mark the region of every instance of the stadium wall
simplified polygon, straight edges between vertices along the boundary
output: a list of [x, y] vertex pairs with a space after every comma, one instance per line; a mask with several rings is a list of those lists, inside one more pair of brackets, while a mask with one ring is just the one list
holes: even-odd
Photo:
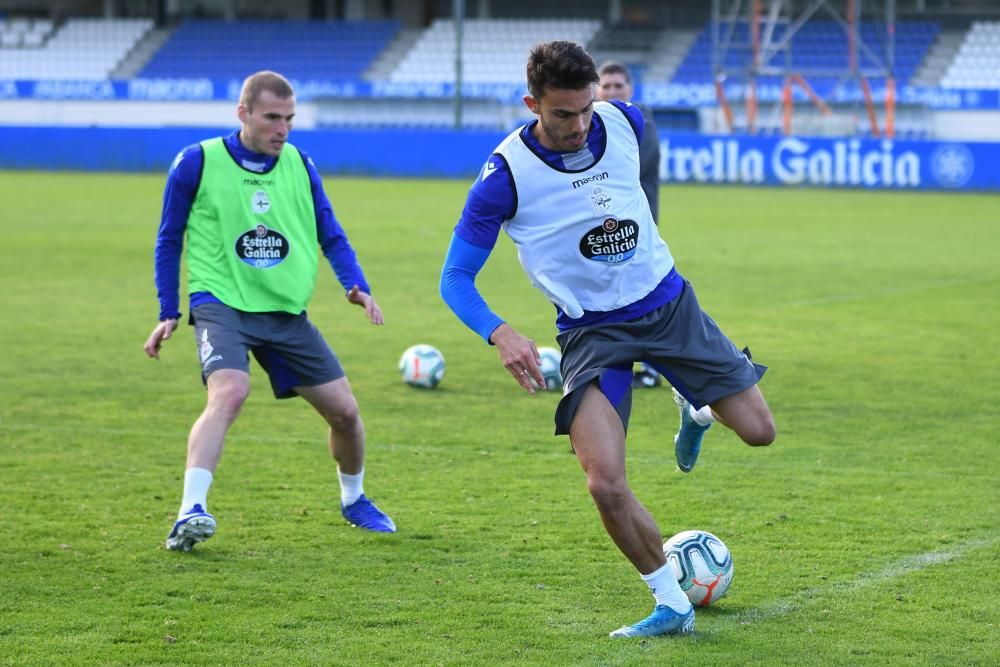
[[[503, 137], [503, 132], [477, 131], [376, 129], [299, 130], [292, 134], [291, 141], [312, 156], [321, 172], [377, 176], [470, 178], [475, 176], [486, 158]], [[141, 171], [165, 171], [181, 149], [204, 139], [233, 132], [235, 125], [213, 128], [198, 127], [130, 128], [45, 126], [0, 126], [0, 168], [26, 170]]]
[[[764, 137], [661, 133], [661, 180], [668, 183], [697, 183], [907, 190], [963, 190], [1000, 191], [1000, 143], [903, 141], [794, 137]], [[476, 131], [380, 129], [298, 130], [292, 140], [311, 155], [322, 173], [404, 177], [474, 178], [492, 149], [504, 138], [504, 132]], [[232, 126], [212, 129], [203, 127], [135, 128], [26, 127], [0, 126], [0, 168], [26, 170], [165, 171], [180, 149], [208, 137], [231, 132]]]

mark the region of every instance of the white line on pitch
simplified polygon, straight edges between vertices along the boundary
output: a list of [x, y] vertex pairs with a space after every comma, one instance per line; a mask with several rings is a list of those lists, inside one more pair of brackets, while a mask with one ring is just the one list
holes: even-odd
[[727, 626], [743, 626], [768, 620], [794, 612], [832, 593], [849, 593], [937, 565], [959, 559], [971, 551], [993, 547], [1000, 541], [1000, 536], [995, 534], [991, 536], [972, 538], [940, 550], [907, 556], [879, 570], [859, 574], [854, 580], [816, 587], [794, 594], [787, 598], [755, 608], [747, 609], [719, 619], [716, 625]]

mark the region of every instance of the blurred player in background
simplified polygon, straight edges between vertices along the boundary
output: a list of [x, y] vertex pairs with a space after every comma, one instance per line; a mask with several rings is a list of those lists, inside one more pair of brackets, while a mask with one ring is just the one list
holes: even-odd
[[[645, 129], [639, 147], [640, 169], [640, 184], [649, 204], [653, 222], [658, 225], [660, 144], [659, 137], [652, 111], [647, 105], [637, 104], [645, 123]], [[598, 70], [599, 80], [597, 90], [597, 98], [603, 101], [618, 100], [631, 103], [634, 91], [631, 73], [625, 65], [612, 61], [603, 64]], [[645, 362], [640, 362], [634, 370], [632, 382], [632, 388], [650, 388], [661, 385], [661, 376]]]
[[441, 273], [441, 296], [464, 323], [497, 348], [502, 363], [523, 389], [532, 392], [543, 384], [536, 344], [492, 312], [474, 285], [503, 228], [517, 247], [519, 260], [531, 281], [557, 308], [558, 341], [562, 349], [564, 395], [555, 413], [556, 435], [568, 434], [607, 533], [652, 590], [656, 605], [649, 617], [611, 632], [612, 638], [687, 633], [694, 629], [694, 610], [666, 561], [658, 525], [628, 487], [625, 472], [625, 441], [631, 406], [632, 364], [646, 360], [673, 384], [680, 409], [680, 427], [674, 443], [678, 468], [687, 473], [696, 463], [704, 433], [716, 419], [732, 428], [748, 445], [769, 445], [776, 435], [773, 418], [757, 383], [765, 369], [735, 347], [699, 305], [691, 285], [677, 273], [669, 248], [661, 238], [640, 185], [639, 151], [645, 127], [641, 112], [628, 102], [594, 100], [594, 85], [599, 79], [591, 56], [577, 43], [558, 41], [539, 44], [532, 50], [527, 67], [528, 94], [523, 101], [538, 118], [513, 132], [491, 154], [470, 191]]
[[[645, 129], [639, 147], [640, 173], [640, 183], [648, 202], [654, 224], [658, 224], [659, 198], [659, 177], [660, 147], [659, 136], [652, 111], [647, 105], [636, 104], [642, 115], [645, 125]], [[618, 62], [610, 61], [603, 64], [598, 71], [599, 79], [596, 98], [602, 101], [618, 100], [631, 103], [634, 92], [631, 75], [627, 67]]]
[[330, 425], [329, 448], [338, 465], [342, 515], [353, 525], [377, 532], [395, 532], [395, 524], [363, 494], [365, 433], [355, 397], [340, 362], [305, 313], [318, 273], [318, 242], [344, 288], [347, 301], [361, 307], [372, 324], [381, 325], [384, 320], [342, 227], [335, 217], [313, 160], [287, 141], [295, 113], [294, 90], [283, 76], [264, 70], [245, 80], [237, 111], [242, 128], [230, 134], [187, 147], [176, 157], [166, 181], [161, 222], [155, 249], [155, 278], [160, 304], [159, 321], [143, 347], [149, 356], [158, 359], [162, 343], [170, 338], [179, 321], [179, 271], [185, 238], [190, 297], [190, 316], [207, 392], [207, 406], [190, 431], [182, 503], [166, 544], [169, 549], [186, 551], [215, 533], [216, 520], [207, 510], [207, 494], [222, 452], [225, 434], [237, 417], [250, 391], [249, 351], [268, 374], [276, 398], [304, 397]]

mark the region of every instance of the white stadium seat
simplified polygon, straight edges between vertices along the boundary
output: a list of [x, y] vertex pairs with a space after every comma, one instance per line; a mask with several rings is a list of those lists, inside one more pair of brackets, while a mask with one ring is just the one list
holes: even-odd
[[[563, 39], [587, 43], [600, 28], [600, 21], [592, 19], [470, 19], [464, 22], [463, 41], [463, 80], [472, 83], [524, 84], [524, 67], [530, 49], [539, 41]], [[452, 20], [437, 19], [423, 34], [389, 76], [390, 81], [398, 83], [418, 83], [451, 82], [455, 77], [455, 30]]]
[[[76, 79], [95, 80], [106, 79], [134, 46], [153, 26], [152, 19], [70, 19], [52, 34], [52, 22], [44, 20], [11, 19], [0, 34], [0, 46], [21, 47], [5, 50], [0, 60], [0, 78], [19, 79]], [[8, 44], [11, 35], [17, 34], [17, 43]], [[10, 28], [15, 24], [16, 30]]]
[[970, 29], [941, 81], [941, 86], [945, 88], [1000, 88], [1000, 21], [975, 21]]

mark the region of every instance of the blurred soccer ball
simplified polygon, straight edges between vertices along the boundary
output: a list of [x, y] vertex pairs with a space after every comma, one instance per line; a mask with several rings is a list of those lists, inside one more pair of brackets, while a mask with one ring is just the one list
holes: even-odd
[[406, 349], [399, 361], [399, 369], [403, 381], [410, 386], [431, 389], [435, 388], [443, 379], [445, 371], [445, 360], [440, 351], [431, 345], [423, 344], [417, 344]]
[[561, 371], [561, 354], [557, 349], [550, 347], [542, 347], [538, 349], [541, 359], [541, 363], [540, 367], [542, 376], [545, 381], [545, 389], [550, 390], [561, 390], [563, 382]]
[[651, 388], [660, 386], [662, 382], [660, 374], [651, 366], [645, 362], [640, 362], [635, 368], [633, 373], [632, 388]]
[[699, 606], [708, 606], [725, 595], [732, 580], [734, 571], [732, 557], [726, 545], [716, 535], [700, 530], [689, 530], [674, 535], [663, 546], [665, 555], [682, 589], [693, 604]]

